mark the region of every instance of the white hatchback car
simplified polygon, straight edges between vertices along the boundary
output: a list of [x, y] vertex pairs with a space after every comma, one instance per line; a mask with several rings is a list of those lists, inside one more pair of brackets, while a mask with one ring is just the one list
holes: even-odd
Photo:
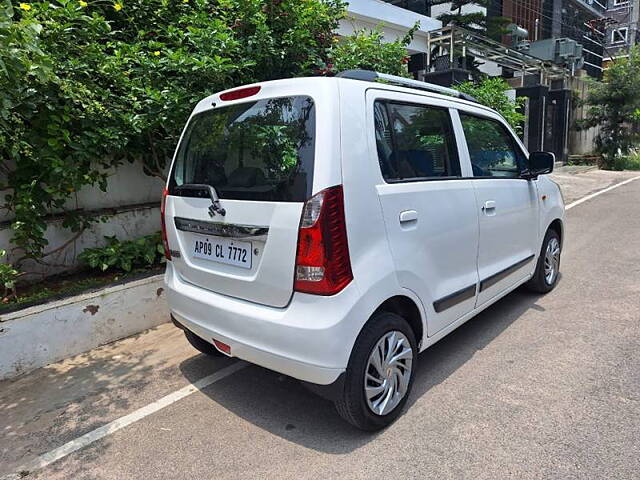
[[237, 357], [309, 383], [318, 392], [333, 399], [341, 416], [361, 429], [381, 429], [399, 416], [411, 389], [419, 353], [524, 282], [537, 292], [549, 292], [557, 283], [564, 228], [564, 205], [559, 187], [544, 175], [553, 171], [554, 154], [539, 152], [529, 154], [500, 114], [449, 88], [366, 71], [347, 71], [333, 78], [300, 78], [265, 82], [215, 94], [202, 100], [193, 111], [178, 146], [162, 203], [163, 237], [168, 261], [165, 278], [172, 318], [195, 347], [205, 353]]

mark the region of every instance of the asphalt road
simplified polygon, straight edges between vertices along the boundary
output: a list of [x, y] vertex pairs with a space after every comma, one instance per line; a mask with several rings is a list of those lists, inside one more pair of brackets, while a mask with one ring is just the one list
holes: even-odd
[[[306, 391], [297, 381], [251, 365], [38, 471], [20, 473], [30, 479], [321, 478], [541, 478], [640, 479], [640, 179], [582, 203], [569, 211], [559, 287], [543, 297], [517, 290], [423, 353], [408, 410], [393, 426], [373, 436], [353, 429], [338, 417], [331, 404]], [[0, 385], [0, 478], [36, 457], [233, 363], [227, 359], [211, 360], [193, 352], [177, 330], [167, 324], [146, 334], [113, 344]]]

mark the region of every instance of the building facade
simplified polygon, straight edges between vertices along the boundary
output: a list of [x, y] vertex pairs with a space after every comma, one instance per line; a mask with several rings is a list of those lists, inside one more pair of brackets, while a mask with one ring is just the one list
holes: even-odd
[[517, 25], [526, 29], [529, 33], [528, 41], [533, 42], [553, 38], [567, 38], [573, 40], [582, 45], [584, 62], [583, 68], [587, 75], [597, 78], [602, 76], [604, 53], [606, 41], [603, 25], [607, 10], [606, 1], [592, 0], [492, 0], [492, 7], [488, 14], [499, 15], [509, 19]]
[[[578, 150], [569, 151], [570, 145], [574, 148], [576, 144], [572, 139], [576, 134], [571, 127], [574, 120], [573, 92], [579, 88], [581, 74], [598, 78], [602, 76], [605, 37], [603, 27], [607, 6], [598, 0], [492, 0], [483, 6], [465, 5], [462, 14], [482, 11], [489, 17], [506, 18], [518, 26], [517, 35], [507, 34], [492, 38], [462, 33], [463, 44], [455, 44], [453, 29], [443, 28], [437, 16], [450, 11], [450, 4], [434, 0], [350, 0], [347, 18], [342, 21], [338, 33], [346, 36], [358, 29], [380, 28], [387, 40], [392, 41], [402, 36], [419, 20], [420, 26], [407, 50], [411, 58], [409, 69], [417, 78], [447, 86], [474, 78], [467, 59], [472, 58], [479, 71], [490, 76], [503, 76], [513, 87], [512, 96], [524, 98], [526, 120], [522, 138], [529, 151], [545, 150], [554, 152], [558, 160], [565, 161], [570, 153], [589, 153], [594, 146], [578, 142]], [[533, 49], [532, 43], [548, 47], [543, 56], [538, 55], [540, 48]], [[522, 28], [528, 31], [524, 37]]]
[[[640, 0], [491, 0], [484, 6], [469, 4], [463, 7], [462, 13], [483, 12], [490, 18], [502, 17], [527, 30], [528, 34], [527, 41], [532, 42], [553, 38], [565, 38], [573, 40], [582, 45], [584, 62], [582, 69], [587, 75], [597, 78], [602, 77], [603, 61], [609, 56], [605, 53], [611, 40], [617, 41], [615, 51], [625, 50], [626, 40], [636, 39], [638, 34], [637, 19], [640, 10], [637, 6]], [[443, 3], [439, 0], [385, 0], [388, 4], [420, 17], [436, 21], [439, 15], [449, 11], [451, 3]], [[618, 30], [608, 32], [606, 26], [607, 12], [613, 12], [619, 17], [620, 25]], [[501, 42], [508, 44], [512, 44], [510, 35], [504, 35]], [[351, 5], [362, 3], [357, 0], [352, 0]], [[612, 10], [614, 3], [616, 7]]]
[[603, 32], [600, 26], [606, 13], [606, 5], [596, 0], [543, 0], [547, 5], [547, 11], [552, 10], [551, 18], [545, 17], [543, 31], [552, 38], [570, 38], [583, 45], [584, 69], [589, 76], [598, 78], [602, 77], [604, 47], [606, 43]]
[[395, 6], [426, 16], [431, 16], [430, 10], [431, 0], [390, 0], [386, 2]]
[[423, 53], [427, 51], [427, 40], [428, 32], [439, 28], [443, 25], [437, 20], [422, 13], [424, 9], [418, 8], [426, 1], [389, 2], [378, 0], [349, 0], [347, 8], [347, 16], [342, 20], [336, 33], [342, 36], [347, 36], [359, 30], [365, 29], [370, 30], [376, 28], [381, 30], [386, 40], [391, 41], [404, 37], [409, 29], [419, 22], [419, 27], [415, 34], [412, 42], [408, 47], [408, 54]]
[[640, 30], [639, 26], [640, 16], [640, 0], [608, 0], [608, 6], [606, 14], [607, 21], [605, 26], [606, 32], [605, 65], [616, 58], [627, 56], [631, 47], [636, 44], [640, 43]]

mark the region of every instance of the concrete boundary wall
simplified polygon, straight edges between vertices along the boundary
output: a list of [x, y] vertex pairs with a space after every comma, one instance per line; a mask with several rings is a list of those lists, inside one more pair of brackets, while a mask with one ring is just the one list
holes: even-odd
[[[74, 241], [65, 248], [46, 258], [46, 265], [27, 260], [22, 266], [22, 271], [38, 274], [25, 277], [26, 281], [33, 282], [52, 275], [77, 270], [80, 265], [78, 255], [87, 248], [98, 247], [106, 244], [105, 236], [115, 236], [121, 240], [134, 239], [141, 236], [151, 234], [160, 230], [160, 207], [159, 203], [145, 205], [125, 206], [106, 212], [97, 210], [94, 215], [98, 217], [106, 216], [107, 222], [96, 222], [87, 229]], [[45, 251], [53, 250], [64, 244], [75, 235], [72, 231], [63, 227], [63, 217], [57, 217], [47, 221], [47, 229], [45, 235], [49, 243]], [[13, 236], [13, 232], [10, 227], [0, 228], [0, 248], [8, 250], [8, 262], [15, 262], [22, 254], [20, 250], [14, 249], [10, 240]]]
[[601, 129], [598, 126], [583, 130], [578, 130], [575, 123], [586, 118], [588, 106], [581, 105], [576, 100], [584, 101], [588, 95], [588, 82], [581, 78], [573, 78], [570, 82], [569, 87], [572, 90], [574, 97], [572, 113], [571, 111], [568, 145], [570, 155], [582, 155], [595, 153], [595, 139]]
[[28, 308], [0, 316], [0, 380], [13, 377], [94, 348], [136, 334], [170, 320], [164, 292], [163, 275], [156, 275], [104, 289]]
[[[127, 240], [160, 231], [160, 215], [159, 210], [163, 185], [162, 179], [145, 175], [139, 162], [125, 163], [116, 168], [109, 177], [107, 191], [103, 193], [98, 187], [86, 187], [73, 194], [65, 206], [66, 211], [80, 210], [98, 219], [81, 236], [61, 250], [46, 258], [46, 264], [29, 261], [24, 262], [20, 269], [33, 274], [20, 279], [29, 282], [33, 282], [52, 275], [76, 270], [80, 265], [77, 257], [86, 248], [102, 246], [106, 243], [104, 236], [115, 236], [121, 240]], [[50, 216], [46, 219], [47, 227], [44, 235], [48, 242], [45, 252], [54, 250], [71, 240], [75, 234], [62, 226], [65, 217], [61, 211], [52, 211]], [[13, 217], [6, 212], [0, 212], [0, 248], [7, 251], [6, 261], [14, 263], [24, 254], [10, 241], [14, 234], [11, 228]]]

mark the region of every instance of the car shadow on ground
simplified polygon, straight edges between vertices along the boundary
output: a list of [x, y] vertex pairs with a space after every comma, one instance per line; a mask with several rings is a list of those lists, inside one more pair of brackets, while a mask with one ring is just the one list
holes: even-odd
[[[286, 440], [322, 452], [332, 454], [343, 454], [355, 450], [374, 439], [378, 434], [359, 431], [342, 420], [338, 415], [331, 402], [313, 394], [295, 379], [252, 365], [202, 391], [210, 399], [244, 420]], [[421, 354], [412, 392], [407, 408], [429, 393], [430, 389], [444, 381], [524, 314], [530, 310], [544, 310], [536, 303], [540, 296], [518, 289], [463, 325]], [[212, 361], [201, 354], [183, 362], [180, 366], [182, 373], [192, 382], [200, 380], [204, 365]]]

